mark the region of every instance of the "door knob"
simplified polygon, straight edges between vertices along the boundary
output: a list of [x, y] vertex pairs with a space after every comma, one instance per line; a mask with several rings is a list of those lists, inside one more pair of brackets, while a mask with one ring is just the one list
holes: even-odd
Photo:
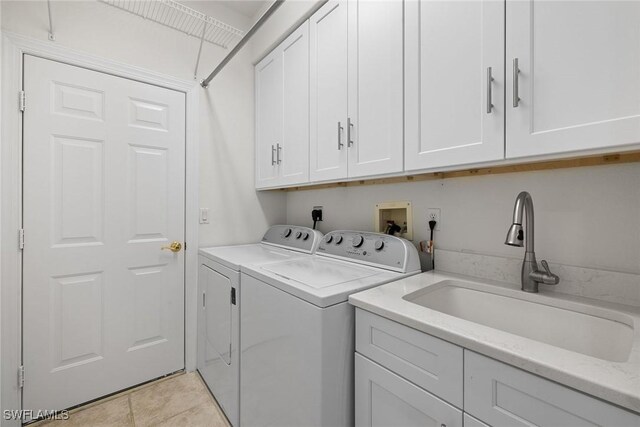
[[179, 252], [182, 248], [182, 244], [180, 242], [176, 241], [173, 241], [169, 246], [165, 246], [161, 247], [161, 250], [169, 250], [175, 253]]

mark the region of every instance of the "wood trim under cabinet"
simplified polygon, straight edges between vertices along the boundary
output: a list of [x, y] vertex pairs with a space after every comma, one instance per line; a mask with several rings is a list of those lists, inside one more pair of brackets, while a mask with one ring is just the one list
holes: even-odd
[[398, 176], [326, 183], [313, 184], [284, 188], [270, 189], [278, 191], [299, 191], [359, 186], [392, 184], [454, 178], [524, 172], [594, 166], [640, 162], [640, 151], [632, 151], [634, 152], [615, 153], [603, 155], [587, 156], [564, 159], [533, 162], [465, 169], [442, 172], [429, 172]]

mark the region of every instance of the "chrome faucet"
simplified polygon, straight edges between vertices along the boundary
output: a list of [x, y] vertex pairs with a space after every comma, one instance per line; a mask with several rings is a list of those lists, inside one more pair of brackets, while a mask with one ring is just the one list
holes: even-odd
[[[513, 223], [508, 231], [505, 243], [507, 245], [519, 247], [523, 247], [523, 240], [526, 244], [525, 255], [522, 266], [521, 277], [522, 290], [526, 292], [538, 293], [538, 283], [551, 285], [555, 285], [559, 283], [559, 277], [550, 271], [547, 261], [541, 261], [544, 271], [539, 270], [534, 251], [534, 213], [532, 197], [528, 192], [524, 191], [517, 196], [515, 203], [513, 217]], [[527, 222], [526, 227], [526, 236], [525, 238], [523, 227], [523, 210], [525, 213]]]

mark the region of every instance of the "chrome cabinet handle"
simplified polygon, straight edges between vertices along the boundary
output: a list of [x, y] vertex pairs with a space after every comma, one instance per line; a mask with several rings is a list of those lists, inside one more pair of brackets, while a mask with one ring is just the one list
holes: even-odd
[[274, 145], [271, 145], [271, 164], [274, 165], [276, 164], [275, 156], [276, 150]]
[[348, 118], [347, 121], [347, 146], [350, 147], [353, 145], [352, 134], [352, 129], [354, 128], [354, 124], [352, 123], [350, 118]]
[[516, 108], [518, 107], [520, 99], [519, 96], [519, 74], [520, 72], [518, 64], [518, 58], [514, 58], [513, 61], [513, 107]]
[[338, 134], [338, 150], [341, 150], [344, 145], [342, 142], [342, 134], [343, 128], [340, 121], [339, 120], [337, 124], [338, 126], [338, 130], [337, 128]]
[[494, 79], [492, 76], [492, 67], [488, 67], [487, 70], [487, 83], [486, 81], [487, 87], [487, 92], [486, 97], [487, 95], [486, 104], [486, 112], [487, 114], [491, 114], [493, 106], [492, 101], [492, 81], [493, 83]]
[[277, 160], [277, 164], [280, 164], [282, 160], [281, 159], [281, 152], [282, 148], [278, 142], [277, 145], [277, 154], [276, 156]]

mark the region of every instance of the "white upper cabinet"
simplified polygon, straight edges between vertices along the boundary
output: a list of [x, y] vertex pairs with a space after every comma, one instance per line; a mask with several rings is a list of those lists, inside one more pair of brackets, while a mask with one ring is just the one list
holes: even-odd
[[425, 1], [406, 1], [405, 7], [405, 170], [414, 170], [499, 160], [504, 158], [504, 2], [488, 0], [468, 1]]
[[[507, 74], [507, 158], [621, 146], [640, 142], [640, 1], [553, 1], [507, 1], [506, 42]], [[515, 73], [515, 60], [520, 73]]]
[[311, 84], [310, 107], [310, 181], [321, 181], [402, 172], [403, 165], [403, 1], [335, 1], [331, 0], [320, 8], [310, 19], [311, 58], [310, 63]]
[[256, 67], [256, 188], [268, 188], [387, 175], [502, 164], [505, 159], [583, 155], [591, 150], [608, 151], [640, 148], [640, 1], [610, 0], [455, 0], [329, 0]]
[[343, 178], [347, 176], [347, 147], [345, 126], [347, 126], [347, 62], [348, 56], [347, 33], [347, 2], [330, 0], [310, 18], [310, 79], [311, 83], [310, 96], [310, 181], [319, 181]]
[[277, 146], [282, 140], [282, 64], [278, 50], [272, 52], [255, 67], [255, 90], [256, 104], [255, 117], [256, 123], [255, 127], [256, 137], [256, 187], [258, 188], [278, 185]]
[[348, 1], [349, 72], [348, 119], [347, 124], [348, 166], [348, 177], [357, 177], [400, 172], [403, 168], [403, 1]]
[[257, 65], [255, 69], [256, 111], [256, 188], [263, 188], [304, 183], [309, 181], [309, 24], [304, 23], [280, 45]]
[[281, 52], [283, 76], [283, 127], [282, 146], [280, 154], [280, 185], [287, 185], [308, 182], [309, 178], [309, 26], [307, 21], [283, 42]]

